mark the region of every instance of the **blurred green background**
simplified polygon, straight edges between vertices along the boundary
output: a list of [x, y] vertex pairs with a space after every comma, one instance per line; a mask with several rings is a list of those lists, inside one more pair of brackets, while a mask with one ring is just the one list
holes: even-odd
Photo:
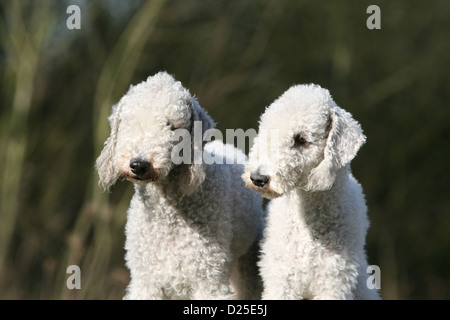
[[[111, 108], [130, 87], [162, 69], [171, 73], [187, 87], [216, 121], [220, 130], [257, 128], [259, 116], [269, 104], [293, 84], [314, 82], [329, 89], [338, 104], [350, 112], [361, 124], [369, 140], [352, 163], [353, 173], [365, 188], [371, 224], [367, 239], [369, 263], [381, 267], [381, 288], [384, 299], [450, 299], [450, 169], [449, 133], [450, 69], [450, 1], [303, 1], [263, 0], [229, 1], [161, 0], [147, 1], [0, 1], [0, 299], [122, 299], [129, 275], [124, 265], [124, 232], [125, 214], [133, 189], [130, 182], [119, 182], [110, 193], [103, 193], [98, 186], [94, 163], [109, 132], [107, 120]], [[366, 7], [376, 3], [381, 9], [381, 30], [368, 30]], [[66, 286], [68, 265], [78, 265], [81, 269], [81, 290], [69, 290]], [[68, 30], [66, 8], [73, 3], [81, 8], [81, 29]]]

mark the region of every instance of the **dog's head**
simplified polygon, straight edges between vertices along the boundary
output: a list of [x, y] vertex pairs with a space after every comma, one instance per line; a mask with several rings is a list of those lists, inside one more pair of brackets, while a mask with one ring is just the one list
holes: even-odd
[[350, 114], [337, 106], [333, 100], [328, 90], [324, 89], [317, 85], [298, 85], [292, 87], [269, 106], [261, 117], [259, 131], [249, 155], [249, 162], [243, 177], [248, 186], [256, 190], [268, 198], [276, 198], [295, 188], [299, 187], [307, 191], [320, 191], [330, 189], [334, 183], [337, 170], [348, 164], [354, 157], [366, 138], [363, 134], [359, 124], [354, 120]]
[[189, 174], [180, 183], [180, 188], [187, 193], [193, 192], [204, 179], [202, 164], [194, 161], [194, 143], [193, 132], [195, 123], [199, 123], [203, 134], [207, 130], [214, 127], [213, 121], [201, 107], [196, 100], [183, 85], [165, 72], [161, 72], [130, 88], [114, 108], [109, 118], [111, 133], [105, 143], [102, 151], [96, 162], [96, 167], [100, 179], [99, 184], [107, 189], [113, 185], [118, 178], [122, 176], [136, 184], [147, 184], [165, 178], [174, 167], [181, 164], [173, 159], [174, 147], [178, 145], [185, 139], [190, 142], [188, 160], [181, 163], [187, 166]]

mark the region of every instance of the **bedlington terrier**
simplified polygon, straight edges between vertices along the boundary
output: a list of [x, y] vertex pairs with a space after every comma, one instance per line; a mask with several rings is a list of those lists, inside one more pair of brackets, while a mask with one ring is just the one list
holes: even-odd
[[263, 299], [378, 299], [378, 292], [367, 287], [367, 265], [365, 250], [365, 237], [369, 225], [365, 200], [361, 186], [351, 174], [350, 163], [366, 139], [358, 122], [347, 112], [336, 105], [328, 91], [317, 85], [294, 85], [269, 106], [261, 117], [259, 131], [249, 154], [249, 161], [243, 177], [249, 187], [259, 192], [262, 196], [272, 199], [268, 207], [267, 225], [262, 242], [260, 267], [264, 284]]
[[[130, 271], [131, 279], [124, 299], [257, 299], [261, 297], [262, 285], [256, 263], [258, 253], [257, 240], [262, 231], [262, 200], [258, 193], [246, 187], [241, 178], [247, 156], [232, 146], [216, 141], [204, 144], [214, 124], [211, 118], [183, 85], [164, 71], [129, 89], [114, 108], [110, 117], [111, 135], [106, 141], [96, 164], [101, 186], [108, 190], [121, 176], [134, 183], [135, 192], [127, 213], [126, 234], [126, 264]], [[205, 163], [208, 157], [216, 159], [222, 158], [224, 163], [230, 163], [226, 157], [232, 157], [234, 164]], [[200, 128], [200, 137], [192, 137], [194, 127]], [[182, 141], [188, 141], [188, 149], [179, 147]], [[177, 157], [187, 157], [188, 161], [173, 161]], [[193, 142], [199, 139], [201, 144], [196, 146]], [[200, 148], [200, 158], [194, 159]]]

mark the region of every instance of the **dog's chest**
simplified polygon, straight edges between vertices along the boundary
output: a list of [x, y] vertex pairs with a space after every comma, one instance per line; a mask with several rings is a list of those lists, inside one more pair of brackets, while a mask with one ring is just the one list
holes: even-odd
[[213, 232], [210, 225], [204, 220], [198, 217], [188, 217], [177, 208], [172, 207], [165, 202], [166, 207], [156, 206], [140, 206], [138, 211], [133, 206], [130, 210], [127, 223], [127, 252], [150, 273], [164, 277], [168, 275], [174, 276], [178, 275], [183, 276], [195, 273], [200, 266], [198, 262], [208, 261], [207, 257], [223, 250], [217, 238], [212, 236]]
[[[281, 202], [277, 199], [272, 204], [269, 213], [269, 222], [265, 237], [266, 239], [265, 250], [269, 250], [271, 255], [276, 255], [280, 261], [285, 261], [292, 265], [297, 269], [306, 270], [314, 269], [314, 266], [319, 264], [324, 255], [333, 254], [336, 249], [339, 226], [341, 223], [339, 217], [325, 217], [318, 215], [308, 215], [300, 201], [294, 201], [286, 203], [284, 198]], [[282, 208], [289, 208], [288, 210]]]

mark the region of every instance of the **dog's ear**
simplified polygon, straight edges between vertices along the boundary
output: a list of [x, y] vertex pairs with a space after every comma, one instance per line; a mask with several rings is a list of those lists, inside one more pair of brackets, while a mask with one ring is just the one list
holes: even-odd
[[[196, 121], [201, 121], [202, 135], [204, 135], [207, 130], [215, 127], [215, 123], [214, 122], [204, 109], [199, 105], [198, 101], [194, 98], [192, 98], [189, 104], [191, 108], [192, 116], [192, 124]], [[204, 141], [207, 139], [203, 139]]]
[[99, 156], [96, 161], [95, 167], [98, 173], [99, 177], [99, 185], [103, 187], [104, 190], [108, 190], [117, 180], [119, 178], [120, 174], [114, 164], [113, 158], [115, 153], [117, 138], [117, 134], [119, 129], [120, 121], [120, 109], [117, 105], [113, 107], [113, 111], [109, 118], [110, 128], [111, 126], [111, 131], [110, 135], [105, 142], [102, 150]]
[[[205, 178], [205, 174], [203, 165], [203, 149], [205, 141], [209, 141], [209, 137], [204, 137], [207, 130], [215, 127], [215, 124], [211, 118], [203, 108], [199, 104], [195, 98], [192, 98], [188, 103], [191, 109], [191, 128], [190, 132], [191, 136], [191, 162], [189, 165], [189, 174], [181, 181], [180, 188], [186, 194], [192, 194], [198, 188]], [[196, 130], [197, 128], [201, 128], [201, 130]]]
[[324, 152], [324, 157], [317, 167], [312, 170], [308, 178], [308, 181], [304, 189], [310, 191], [321, 191], [331, 189], [335, 180], [337, 170], [347, 165], [356, 155], [361, 146], [365, 143], [366, 137], [363, 133], [360, 124], [352, 118], [351, 114], [342, 109], [337, 106], [330, 108], [329, 127], [329, 131]]

